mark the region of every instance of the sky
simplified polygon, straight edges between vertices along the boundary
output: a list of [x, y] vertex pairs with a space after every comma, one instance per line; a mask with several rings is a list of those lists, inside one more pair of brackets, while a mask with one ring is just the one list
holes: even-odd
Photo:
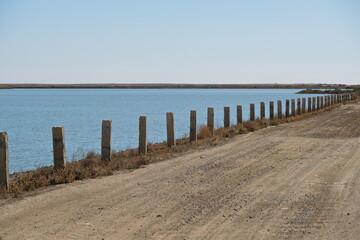
[[263, 83], [329, 83], [360, 84], [360, 0], [274, 0], [270, 1], [250, 0], [151, 0], [131, 0], [127, 1], [97, 0], [0, 0], [0, 83], [189, 83], [204, 84], [219, 83], [228, 84]]

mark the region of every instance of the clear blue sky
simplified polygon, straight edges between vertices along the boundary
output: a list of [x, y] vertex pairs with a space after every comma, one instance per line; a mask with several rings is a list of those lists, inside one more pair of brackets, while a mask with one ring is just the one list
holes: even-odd
[[242, 1], [219, 0], [215, 1], [207, 0], [153, 0], [105, 1], [77, 0], [0, 0], [0, 83], [335, 83], [360, 84], [360, 0], [278, 0], [266, 1], [254, 0]]

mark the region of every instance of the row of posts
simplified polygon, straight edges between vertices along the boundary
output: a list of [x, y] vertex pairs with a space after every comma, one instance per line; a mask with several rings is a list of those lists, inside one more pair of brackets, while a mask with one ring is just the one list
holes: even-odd
[[[54, 164], [54, 169], [64, 168], [66, 165], [66, 157], [64, 127], [57, 126], [52, 128]], [[307, 112], [312, 112], [334, 104], [356, 99], [356, 94], [340, 94], [338, 95], [332, 95], [312, 97], [308, 97]], [[0, 132], [0, 188], [9, 189], [9, 165], [8, 142], [8, 134], [5, 132]], [[111, 144], [112, 120], [103, 120], [102, 125], [101, 152], [101, 161], [111, 161]], [[306, 112], [306, 98], [297, 98], [297, 108], [295, 105], [295, 99], [291, 99], [291, 116], [290, 113], [290, 100], [286, 100], [285, 118], [292, 116], [299, 115]], [[147, 116], [140, 116], [139, 121], [139, 154], [147, 154]], [[176, 145], [174, 115], [171, 111], [166, 114], [167, 142], [168, 147], [172, 147]], [[190, 110], [190, 142], [197, 141], [197, 112], [194, 110]], [[207, 117], [207, 126], [212, 134], [214, 130], [214, 108], [208, 108]], [[224, 128], [230, 127], [230, 107], [224, 107]], [[237, 105], [237, 124], [241, 124], [243, 120], [242, 115], [242, 105]], [[270, 120], [274, 120], [274, 101], [269, 101], [269, 116]], [[265, 119], [265, 102], [260, 102], [260, 119]], [[255, 121], [255, 104], [250, 104], [250, 121]], [[282, 108], [282, 102], [277, 100], [278, 107], [277, 118], [283, 119]]]

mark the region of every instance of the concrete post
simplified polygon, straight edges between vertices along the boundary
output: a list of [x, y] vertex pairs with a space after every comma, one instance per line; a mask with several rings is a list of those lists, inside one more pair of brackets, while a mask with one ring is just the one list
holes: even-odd
[[111, 159], [111, 139], [112, 125], [112, 121], [110, 120], [103, 120], [102, 123], [102, 132], [101, 151], [101, 160], [104, 161], [110, 161]]
[[279, 101], [278, 99], [277, 104], [278, 118], [281, 119], [282, 119], [282, 103], [280, 99]]
[[270, 120], [273, 120], [274, 118], [274, 103], [275, 102], [271, 101], [269, 103], [269, 116]]
[[176, 144], [175, 129], [174, 118], [174, 114], [171, 112], [167, 112], [166, 114], [167, 132], [167, 143], [168, 147], [175, 146]]
[[313, 97], [312, 100], [312, 111], [316, 111], [316, 97]]
[[305, 113], [306, 111], [306, 98], [302, 98], [302, 111], [300, 112]]
[[140, 116], [139, 119], [139, 154], [147, 154], [147, 117], [145, 116]]
[[0, 132], [0, 188], [9, 189], [9, 167], [8, 148], [8, 134], [5, 132]]
[[226, 128], [230, 127], [230, 107], [224, 107], [224, 128]]
[[242, 122], [242, 106], [241, 105], [237, 105], [237, 124], [241, 124]]
[[308, 97], [308, 112], [311, 112], [312, 110], [311, 105], [312, 107], [312, 98], [310, 97]]
[[261, 119], [265, 119], [265, 103], [264, 102], [260, 102], [260, 117]]
[[66, 166], [66, 153], [65, 144], [64, 127], [57, 126], [52, 128], [53, 146], [54, 168], [56, 169], [63, 168]]
[[250, 121], [254, 121], [255, 119], [255, 105], [254, 104], [250, 104]]
[[295, 99], [291, 99], [291, 116], [295, 116], [296, 114], [296, 112]]
[[288, 100], [286, 100], [286, 117], [287, 119], [290, 115], [290, 111], [289, 113], [290, 109], [289, 111], [290, 105], [290, 101]]
[[301, 113], [301, 99], [299, 98], [297, 98], [297, 114], [300, 115]]
[[197, 125], [196, 112], [195, 110], [191, 110], [190, 113], [190, 142], [193, 141], [197, 141]]
[[207, 126], [211, 132], [212, 134], [214, 130], [214, 108], [210, 108], [209, 106], [207, 113]]
[[316, 110], [319, 110], [320, 108], [320, 96], [317, 96], [317, 106]]

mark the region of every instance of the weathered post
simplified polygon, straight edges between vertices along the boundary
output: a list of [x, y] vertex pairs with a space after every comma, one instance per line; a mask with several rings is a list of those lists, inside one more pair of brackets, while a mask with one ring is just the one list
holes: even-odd
[[250, 121], [254, 121], [255, 119], [255, 104], [250, 104]]
[[291, 116], [295, 116], [296, 112], [295, 101], [295, 99], [291, 99]]
[[290, 106], [290, 101], [288, 100], [286, 100], [286, 117], [287, 119], [290, 115], [289, 108], [290, 108], [289, 104]]
[[64, 127], [57, 126], [52, 128], [53, 146], [53, 154], [54, 168], [57, 169], [64, 168], [66, 165], [66, 153], [65, 144]]
[[265, 118], [265, 103], [264, 102], [260, 102], [260, 118], [263, 119]]
[[316, 111], [316, 97], [313, 97], [312, 100], [312, 111]]
[[8, 134], [5, 132], [0, 132], [0, 188], [9, 189], [9, 168], [8, 149]]
[[282, 119], [282, 104], [281, 100], [278, 100], [277, 102], [277, 106], [278, 118], [281, 119]]
[[315, 110], [319, 110], [320, 108], [320, 96], [317, 96], [317, 109]]
[[210, 108], [209, 106], [207, 113], [207, 126], [211, 132], [212, 133], [213, 133], [214, 127], [214, 108]]
[[321, 96], [320, 99], [320, 109], [324, 108], [325, 105], [326, 107], [326, 97], [324, 100], [324, 96]]
[[167, 143], [168, 147], [175, 146], [176, 144], [175, 132], [174, 115], [172, 112], [167, 112], [166, 114], [167, 132]]
[[112, 121], [110, 120], [103, 120], [102, 123], [102, 132], [101, 151], [101, 160], [104, 161], [110, 161], [111, 159], [111, 139]]
[[312, 107], [312, 98], [310, 97], [308, 97], [308, 112], [311, 112], [312, 110], [311, 105]]
[[197, 127], [196, 112], [195, 110], [191, 110], [190, 113], [190, 142], [195, 141], [197, 141]]
[[140, 116], [139, 119], [139, 153], [142, 154], [147, 154], [147, 117], [145, 116]]
[[237, 105], [237, 124], [241, 124], [242, 122], [242, 106], [241, 105]]
[[306, 111], [306, 98], [302, 98], [302, 111], [300, 112], [305, 113]]
[[226, 128], [230, 127], [230, 107], [224, 107], [224, 128]]
[[269, 116], [270, 120], [273, 120], [274, 118], [274, 103], [275, 102], [271, 101], [269, 103]]
[[297, 114], [300, 115], [301, 113], [301, 99], [299, 98], [297, 98]]

